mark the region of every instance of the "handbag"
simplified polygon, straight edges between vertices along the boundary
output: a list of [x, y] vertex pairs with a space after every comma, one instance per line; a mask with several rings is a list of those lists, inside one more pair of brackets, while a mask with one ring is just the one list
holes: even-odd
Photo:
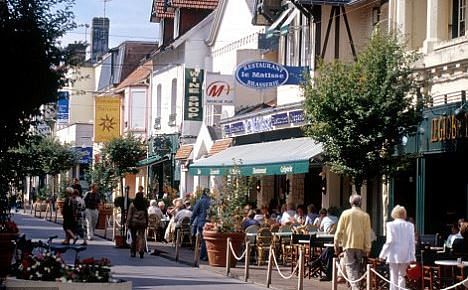
[[131, 232], [128, 228], [126, 235], [126, 243], [129, 245], [131, 245], [133, 240], [132, 237]]
[[420, 264], [411, 264], [407, 269], [406, 274], [407, 272], [407, 277], [411, 280], [420, 280], [422, 276], [422, 269]]

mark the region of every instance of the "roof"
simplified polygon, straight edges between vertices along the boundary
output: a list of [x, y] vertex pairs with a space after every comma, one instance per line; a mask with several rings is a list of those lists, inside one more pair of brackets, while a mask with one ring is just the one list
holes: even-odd
[[189, 159], [189, 157], [193, 149], [194, 144], [184, 144], [186, 145], [181, 145], [181, 146], [177, 151], [175, 157], [175, 159], [180, 159], [185, 160]]
[[322, 153], [322, 144], [317, 142], [312, 139], [307, 137], [295, 138], [277, 141], [250, 144], [230, 147], [216, 154], [206, 158], [197, 160], [189, 167], [191, 175], [222, 175], [227, 174], [237, 167], [241, 174], [245, 176], [257, 175], [292, 174], [304, 173], [309, 171], [310, 160]]
[[120, 83], [116, 89], [118, 91], [130, 86], [146, 84], [144, 82], [148, 77], [150, 74], [152, 70], [152, 61], [148, 61], [134, 70], [129, 76]]
[[160, 22], [162, 18], [174, 18], [175, 16], [175, 12], [167, 11], [165, 4], [165, 0], [153, 0], [152, 14], [150, 18], [151, 23], [152, 22]]
[[174, 48], [176, 48], [187, 41], [188, 40], [198, 31], [204, 27], [205, 25], [210, 24], [210, 26], [215, 16], [213, 11], [211, 13], [198, 23], [189, 30], [180, 36], [176, 39], [174, 41], [171, 45]]
[[233, 139], [231, 138], [223, 138], [225, 139], [216, 140], [210, 149], [209, 153], [207, 154], [210, 156], [218, 153], [230, 147], [231, 147]]
[[365, 1], [363, 0], [300, 0], [299, 2], [300, 4], [317, 5], [321, 5], [340, 6], [349, 6]]
[[218, 0], [172, 0], [170, 6], [174, 7], [183, 8], [206, 9], [214, 9], [216, 8], [218, 4]]

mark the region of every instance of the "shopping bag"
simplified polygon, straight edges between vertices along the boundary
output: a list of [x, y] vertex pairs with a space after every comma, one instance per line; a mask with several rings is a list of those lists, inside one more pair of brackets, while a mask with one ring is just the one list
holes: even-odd
[[132, 237], [131, 232], [128, 228], [126, 235], [126, 243], [129, 245], [133, 244], [132, 243]]

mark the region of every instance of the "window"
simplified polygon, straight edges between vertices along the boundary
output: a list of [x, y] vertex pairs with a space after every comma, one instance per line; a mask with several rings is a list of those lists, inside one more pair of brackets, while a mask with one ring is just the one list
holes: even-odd
[[177, 95], [177, 79], [174, 78], [172, 81], [171, 92], [171, 114], [175, 114], [176, 113]]
[[178, 9], [175, 11], [174, 24], [174, 29], [173, 38], [176, 39], [179, 35], [179, 30], [181, 18], [180, 17], [180, 9]]
[[162, 99], [162, 86], [163, 85], [159, 84], [157, 86], [157, 96], [156, 105], [157, 109], [156, 113], [156, 117], [161, 117], [161, 113], [162, 103], [161, 105]]
[[452, 21], [451, 30], [452, 38], [455, 38], [460, 37], [465, 35], [466, 29], [466, 9], [467, 5], [466, 4], [467, 0], [453, 0], [452, 3]]
[[132, 95], [131, 116], [131, 129], [144, 129], [145, 127], [145, 122], [146, 100], [146, 95], [145, 91], [132, 91]]

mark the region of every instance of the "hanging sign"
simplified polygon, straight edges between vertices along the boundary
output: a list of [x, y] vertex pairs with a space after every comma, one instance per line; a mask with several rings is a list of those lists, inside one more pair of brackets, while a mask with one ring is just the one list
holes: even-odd
[[56, 113], [57, 120], [57, 124], [60, 125], [64, 125], [68, 124], [69, 120], [69, 93], [65, 91], [62, 91], [58, 93], [57, 107], [57, 115]]
[[107, 142], [111, 140], [120, 136], [120, 97], [108, 96], [103, 97], [95, 97], [95, 108], [94, 131], [94, 142]]
[[211, 73], [206, 73], [205, 97], [206, 104], [216, 105], [217, 104], [222, 104], [224, 105], [229, 104], [233, 104], [234, 92], [233, 88], [234, 86], [234, 79], [232, 75], [223, 75]]
[[252, 61], [246, 62], [238, 66], [235, 73], [235, 77], [237, 81], [242, 85], [251, 88], [258, 89], [262, 89], [273, 88], [284, 84], [288, 80], [289, 74], [287, 70], [282, 66], [276, 63], [270, 61], [262, 60]]
[[202, 96], [203, 70], [201, 69], [185, 68], [185, 98], [184, 119], [187, 121], [202, 121], [203, 119]]

